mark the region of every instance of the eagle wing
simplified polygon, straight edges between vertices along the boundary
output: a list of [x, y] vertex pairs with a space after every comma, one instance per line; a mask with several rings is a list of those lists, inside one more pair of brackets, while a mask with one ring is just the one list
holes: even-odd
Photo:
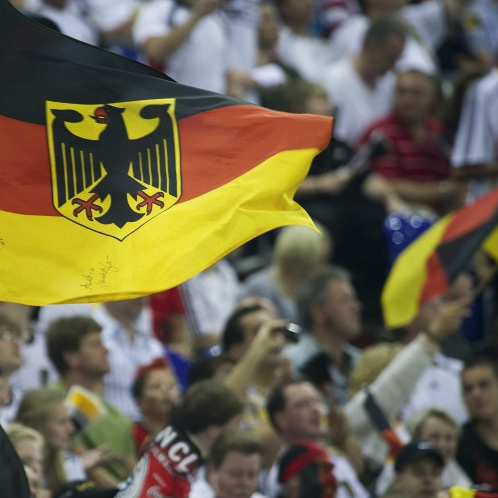
[[152, 104], [143, 108], [140, 114], [143, 119], [159, 119], [158, 125], [152, 132], [140, 138], [132, 140], [128, 143], [134, 178], [153, 187], [168, 193], [176, 198], [179, 194], [179, 189], [176, 165], [180, 158], [175, 145], [175, 121], [169, 112], [171, 104]]
[[56, 173], [56, 199], [59, 207], [64, 204], [99, 180], [104, 174], [101, 167], [102, 158], [98, 140], [86, 139], [72, 133], [65, 123], [77, 123], [83, 121], [83, 115], [75, 110], [51, 110], [55, 117], [52, 125], [55, 169]]

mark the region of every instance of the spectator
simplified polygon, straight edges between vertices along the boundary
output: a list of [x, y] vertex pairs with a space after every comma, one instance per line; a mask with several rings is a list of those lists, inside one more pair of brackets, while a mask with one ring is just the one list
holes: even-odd
[[149, 296], [149, 302], [152, 315], [154, 336], [170, 349], [180, 354], [189, 359], [194, 357], [193, 335], [185, 315], [185, 309], [179, 285], [161, 292]]
[[[368, 390], [383, 414], [402, 440], [409, 440], [409, 435], [407, 429], [410, 419], [406, 414], [406, 407], [417, 392], [417, 388], [427, 370], [432, 369], [439, 373], [447, 374], [444, 369], [433, 366], [433, 360], [440, 348], [443, 339], [458, 329], [468, 309], [468, 298], [462, 298], [444, 303], [438, 310], [423, 332], [401, 349], [398, 345], [378, 344], [365, 349], [356, 367], [351, 374], [352, 383], [358, 387], [368, 386]], [[367, 392], [363, 389], [358, 391], [349, 399], [344, 408], [352, 433], [360, 442], [367, 469], [375, 476], [384, 465], [390, 449], [387, 443], [383, 440], [366, 407]], [[425, 385], [430, 387], [422, 391], [424, 403], [417, 402], [417, 411], [422, 408], [438, 406], [453, 407], [458, 405], [458, 390], [451, 381], [456, 376], [450, 377], [449, 383], [443, 374], [438, 376], [432, 383], [428, 379]], [[449, 408], [454, 413], [455, 409]]]
[[[455, 460], [456, 443], [458, 438], [459, 426], [453, 417], [446, 411], [435, 408], [430, 408], [419, 411], [413, 418], [410, 425], [410, 435], [412, 441], [419, 441], [431, 443], [440, 451], [445, 461], [443, 472], [441, 476], [441, 485], [443, 490], [448, 490], [454, 486], [458, 486], [469, 489], [472, 485], [472, 482]], [[389, 458], [376, 482], [376, 494], [380, 496], [392, 491], [392, 482], [394, 475], [394, 469]]]
[[220, 338], [224, 324], [236, 306], [240, 285], [236, 271], [227, 258], [223, 258], [180, 285], [180, 290], [185, 308], [186, 317], [193, 335], [193, 345], [195, 353], [199, 356], [212, 354], [211, 348], [219, 349]]
[[51, 325], [46, 335], [48, 356], [60, 375], [60, 380], [48, 386], [65, 395], [73, 388], [82, 391], [82, 395], [88, 393], [102, 404], [104, 413], [97, 417], [82, 424], [78, 433], [73, 436], [70, 446], [75, 453], [84, 454], [90, 450], [97, 459], [88, 471], [88, 475], [101, 487], [114, 487], [128, 476], [136, 462], [133, 440], [131, 435], [132, 425], [131, 421], [117, 409], [103, 399], [104, 378], [110, 371], [107, 348], [103, 344], [100, 325], [89, 316], [71, 316], [57, 319]]
[[137, 11], [142, 0], [73, 0], [78, 6], [85, 18], [95, 27], [99, 37], [100, 44], [106, 48], [132, 58], [136, 58], [136, 54], [133, 48], [132, 29], [135, 19]]
[[380, 136], [386, 148], [385, 154], [370, 161], [370, 169], [388, 179], [398, 195], [407, 202], [442, 215], [461, 206], [464, 200], [465, 190], [463, 184], [453, 179], [450, 158], [450, 143], [445, 133], [443, 123], [435, 117], [435, 110], [440, 96], [439, 83], [435, 77], [417, 70], [409, 70], [397, 73], [392, 110], [387, 116], [369, 126], [360, 140], [360, 144], [370, 142], [375, 136]]
[[496, 145], [498, 138], [498, 100], [496, 96], [498, 92], [498, 74], [496, 70], [491, 70], [485, 75], [477, 79], [468, 89], [465, 93], [452, 156], [452, 161], [457, 179], [469, 182], [469, 189], [466, 201], [471, 202], [488, 192], [497, 185], [498, 173], [498, 150]]
[[257, 92], [258, 81], [253, 78], [253, 71], [257, 63], [257, 48], [258, 26], [259, 8], [260, 0], [228, 0], [224, 5], [223, 14], [225, 18], [225, 29], [229, 37], [227, 84], [227, 94], [254, 103], [259, 103]]
[[41, 433], [45, 441], [43, 464], [48, 489], [53, 492], [70, 480], [87, 478], [82, 459], [67, 451], [70, 436], [74, 429], [70, 417], [68, 408], [65, 403], [65, 397], [62, 393], [46, 388], [42, 388], [28, 391], [23, 397], [19, 405], [16, 421], [34, 429]]
[[137, 456], [141, 456], [149, 443], [168, 423], [172, 409], [180, 402], [180, 393], [178, 381], [173, 370], [164, 358], [160, 357], [148, 364], [142, 366], [137, 370], [132, 387], [132, 394], [141, 412], [141, 419], [134, 422], [133, 431]]
[[250, 431], [263, 446], [265, 451], [264, 466], [269, 467], [280, 447], [280, 441], [269, 424], [265, 410], [266, 398], [274, 384], [287, 375], [287, 365], [281, 351], [286, 343], [282, 332], [287, 322], [283, 319], [275, 319], [269, 310], [258, 304], [242, 306], [235, 310], [227, 321], [222, 337], [222, 351], [237, 361], [223, 381], [227, 385], [244, 400], [244, 408], [241, 421], [241, 428]]
[[218, 381], [207, 380], [198, 382], [188, 389], [181, 404], [173, 418], [173, 422], [157, 435], [136, 467], [124, 488], [117, 494], [115, 498], [147, 498], [151, 489], [157, 490], [160, 495], [178, 498], [187, 498], [190, 490], [190, 480], [194, 477], [202, 462], [202, 458], [207, 456], [214, 441], [224, 427], [235, 424], [242, 410], [242, 403], [237, 395]]
[[298, 285], [301, 280], [331, 259], [333, 244], [331, 237], [326, 228], [317, 223], [317, 227], [321, 233], [316, 232], [308, 227], [298, 226], [290, 226], [282, 228], [277, 234], [272, 255], [272, 260], [270, 265], [248, 276], [242, 285], [241, 298], [251, 296], [260, 296], [268, 299], [274, 304], [279, 316], [292, 322], [298, 321], [298, 316], [295, 301], [296, 292]]
[[345, 1], [335, 0], [319, 0], [317, 8], [316, 21], [320, 33], [327, 38], [331, 37], [336, 30], [340, 27], [342, 23], [348, 19], [351, 15], [359, 13], [359, 6], [357, 0], [349, 0]]
[[477, 0], [466, 4], [462, 17], [462, 25], [466, 41], [468, 42], [471, 51], [478, 56], [491, 68], [498, 62], [498, 38], [495, 27], [498, 20], [498, 3], [494, 0]]
[[316, 0], [277, 0], [276, 4], [282, 24], [277, 45], [278, 52], [282, 61], [296, 70], [302, 78], [315, 82], [320, 82], [322, 72], [339, 58], [339, 54], [334, 52], [324, 39], [312, 34], [310, 28], [315, 12]]
[[297, 70], [284, 62], [280, 56], [277, 47], [279, 36], [279, 16], [274, 2], [261, 1], [259, 8], [258, 39], [257, 46], [257, 64], [255, 69], [251, 73], [253, 78], [258, 84], [259, 90], [260, 104], [265, 107], [278, 108], [279, 94], [282, 88], [286, 86], [290, 81], [301, 78]]
[[[357, 54], [361, 48], [361, 41], [372, 22], [387, 16], [391, 16], [399, 20], [406, 28], [407, 39], [402, 52], [395, 66], [396, 70], [417, 69], [424, 72], [436, 75], [440, 70], [437, 52], [452, 35], [458, 31], [458, 25], [464, 3], [458, 0], [430, 1], [415, 3], [404, 0], [381, 2], [373, 0], [365, 0], [362, 4], [362, 13], [353, 15], [346, 19], [334, 33], [330, 40], [332, 49], [346, 56]], [[452, 49], [457, 52], [457, 56], [463, 56], [466, 60], [471, 58], [464, 48], [453, 45]], [[461, 60], [454, 61], [457, 65]]]
[[[284, 451], [304, 440], [328, 443], [328, 457], [333, 465], [333, 470], [337, 483], [337, 498], [344, 498], [348, 496], [366, 498], [369, 494], [361, 483], [353, 466], [350, 459], [357, 450], [357, 443], [351, 438], [344, 418], [342, 427], [338, 427], [336, 432], [325, 424], [324, 414], [326, 409], [319, 393], [313, 385], [305, 381], [294, 380], [279, 384], [272, 391], [267, 400], [267, 411], [272, 424], [284, 443]], [[277, 496], [279, 489], [277, 481], [277, 465], [269, 470], [264, 489], [269, 496]], [[331, 444], [336, 439], [341, 441], [343, 449]]]
[[94, 26], [87, 20], [74, 2], [70, 0], [40, 0], [39, 5], [35, 10], [36, 13], [53, 21], [60, 29], [63, 34], [92, 45], [99, 45], [99, 38], [98, 33]]
[[228, 68], [228, 40], [220, 10], [223, 3], [219, 0], [187, 0], [181, 3], [171, 0], [155, 0], [143, 4], [140, 8], [133, 30], [135, 43], [144, 56], [153, 66], [161, 68], [172, 78], [182, 84], [225, 94], [226, 86], [226, 72]]
[[3, 402], [1, 406], [3, 407], [0, 414], [0, 421], [2, 425], [6, 425], [13, 420], [19, 402], [23, 394], [23, 390], [17, 386], [12, 384], [11, 377], [23, 364], [23, 358], [21, 352], [21, 346], [27, 339], [19, 324], [7, 314], [0, 313], [0, 398]]
[[412, 442], [404, 446], [397, 455], [394, 466], [395, 470], [394, 489], [398, 495], [408, 498], [416, 498], [422, 494], [427, 498], [437, 498], [441, 487], [441, 475], [444, 465], [444, 459], [439, 450], [429, 443], [421, 442]]
[[446, 411], [435, 408], [422, 410], [415, 415], [411, 420], [410, 429], [412, 440], [429, 442], [439, 449], [445, 460], [445, 466], [441, 477], [442, 481], [442, 488], [447, 489], [453, 486], [459, 486], [463, 488], [471, 488], [472, 482], [463, 470], [455, 460], [457, 443], [460, 429], [459, 425], [455, 419]]
[[333, 472], [333, 466], [325, 449], [318, 444], [312, 441], [300, 441], [289, 447], [287, 451], [281, 456], [279, 461], [278, 480], [282, 487], [277, 498], [303, 498], [308, 497], [335, 498], [338, 485], [336, 478]]
[[194, 482], [189, 498], [265, 498], [262, 494], [257, 492], [259, 473], [262, 467], [263, 449], [250, 433], [234, 429], [226, 429], [219, 434], [211, 447], [207, 461], [206, 479], [199, 479]]
[[[385, 238], [382, 229], [387, 212], [410, 209], [398, 196], [388, 181], [379, 175], [370, 173], [367, 167], [368, 159], [383, 153], [383, 145], [374, 141], [361, 148], [356, 154], [351, 146], [333, 137], [333, 147], [330, 160], [322, 162], [314, 161], [308, 175], [301, 184], [296, 193], [296, 200], [308, 213], [312, 219], [322, 224], [334, 238], [333, 257], [330, 252], [329, 261], [344, 267], [351, 271], [360, 297], [365, 306], [364, 311], [365, 322], [378, 328], [383, 324], [378, 296], [384, 284], [388, 270]], [[322, 85], [302, 80], [293, 80], [286, 83], [278, 92], [278, 98], [272, 98], [275, 108], [286, 112], [307, 113], [332, 116], [334, 106]], [[363, 248], [368, 246], [371, 250], [366, 253]]]
[[31, 498], [49, 498], [49, 492], [44, 487], [45, 478], [43, 471], [44, 438], [37, 430], [18, 423], [12, 423], [6, 428], [6, 433], [22, 463], [30, 486], [31, 494]]
[[358, 300], [348, 272], [341, 267], [324, 267], [314, 273], [300, 284], [296, 300], [299, 312], [300, 322], [304, 329], [302, 336], [298, 344], [290, 346], [283, 352], [290, 360], [294, 373], [309, 380], [328, 398], [342, 406], [346, 401], [349, 384], [349, 375], [360, 356], [360, 350], [349, 343], [358, 337], [361, 331], [361, 304]]
[[139, 412], [131, 393], [134, 373], [139, 366], [165, 354], [163, 345], [153, 336], [151, 315], [147, 297], [119, 301], [107, 302], [96, 308], [92, 314], [94, 318], [102, 327], [102, 340], [108, 351], [108, 357], [110, 365], [110, 372], [104, 377], [104, 398], [116, 407], [119, 411], [133, 420], [138, 420], [140, 416]]
[[343, 58], [338, 62], [330, 67], [322, 70], [322, 81], [330, 100], [336, 104], [336, 112], [338, 120], [334, 129], [335, 138], [354, 145], [368, 126], [378, 119], [386, 115], [391, 107], [394, 88], [394, 76], [392, 70], [401, 54], [405, 43], [405, 30], [399, 22], [390, 18], [381, 18], [372, 22], [365, 34], [360, 51], [354, 55]]
[[464, 399], [469, 415], [469, 421], [463, 425], [458, 443], [456, 457], [457, 461], [475, 484], [486, 485], [494, 489], [498, 489], [498, 373], [496, 358], [477, 356], [465, 363], [461, 376], [462, 390]]

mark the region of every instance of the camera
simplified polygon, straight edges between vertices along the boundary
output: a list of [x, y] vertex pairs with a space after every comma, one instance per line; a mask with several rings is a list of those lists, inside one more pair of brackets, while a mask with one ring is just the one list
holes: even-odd
[[300, 326], [294, 323], [289, 323], [283, 330], [283, 332], [285, 339], [293, 343], [298, 343], [299, 339], [302, 329]]

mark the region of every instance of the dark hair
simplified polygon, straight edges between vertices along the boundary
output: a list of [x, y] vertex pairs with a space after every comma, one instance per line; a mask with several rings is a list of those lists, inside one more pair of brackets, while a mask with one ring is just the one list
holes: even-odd
[[229, 352], [230, 348], [234, 345], [244, 342], [244, 329], [241, 323], [242, 318], [252, 313], [266, 309], [264, 307], [258, 304], [254, 304], [254, 305], [237, 308], [229, 317], [222, 332], [221, 343], [222, 350], [225, 352]]
[[329, 296], [329, 281], [334, 280], [351, 283], [351, 278], [350, 274], [346, 269], [336, 266], [327, 266], [316, 271], [298, 285], [296, 297], [296, 303], [300, 319], [300, 324], [305, 329], [309, 330], [313, 324], [312, 309], [313, 305], [321, 305], [325, 303]]
[[498, 379], [498, 363], [496, 359], [493, 355], [485, 353], [481, 353], [476, 355], [470, 356], [464, 361], [464, 365], [461, 374], [465, 373], [469, 369], [482, 366], [486, 367], [490, 367], [492, 371], [494, 376]]
[[21, 333], [21, 328], [19, 324], [8, 315], [4, 313], [0, 313], [0, 327], [4, 327], [8, 328], [12, 332], [20, 335]]
[[163, 369], [167, 370], [171, 370], [169, 362], [163, 357], [158, 357], [153, 360], [149, 363], [141, 366], [137, 369], [131, 388], [131, 394], [136, 401], [142, 397], [145, 383], [151, 371]]
[[198, 434], [207, 428], [212, 425], [219, 426], [224, 426], [234, 418], [242, 413], [243, 403], [241, 399], [229, 388], [219, 381], [209, 379], [200, 381], [189, 387], [185, 394], [182, 404], [176, 412], [174, 416], [177, 421], [182, 425], [185, 430], [193, 434]]
[[389, 15], [386, 15], [372, 21], [365, 34], [363, 41], [363, 46], [383, 47], [393, 36], [402, 40], [406, 40], [406, 30], [402, 23], [393, 16]]
[[235, 365], [237, 360], [227, 353], [223, 353], [216, 356], [210, 356], [201, 358], [193, 362], [188, 371], [188, 385], [191, 385], [201, 380], [210, 379], [214, 377], [219, 367], [226, 364], [230, 364]]
[[64, 357], [64, 352], [77, 352], [80, 347], [82, 339], [90, 333], [101, 332], [102, 328], [99, 323], [89, 316], [73, 316], [69, 317], [64, 317], [54, 320], [49, 326], [46, 336], [47, 353], [58, 373], [62, 376], [68, 371], [68, 366]]
[[233, 452], [237, 452], [246, 455], [258, 454], [262, 459], [264, 450], [260, 443], [251, 432], [242, 431], [238, 429], [224, 429], [220, 433], [211, 446], [208, 460], [216, 469], [222, 464], [228, 453]]
[[266, 404], [266, 410], [272, 426], [278, 432], [282, 432], [275, 421], [275, 414], [286, 410], [287, 400], [285, 392], [288, 387], [309, 382], [302, 379], [292, 379], [281, 382], [274, 387], [267, 397]]

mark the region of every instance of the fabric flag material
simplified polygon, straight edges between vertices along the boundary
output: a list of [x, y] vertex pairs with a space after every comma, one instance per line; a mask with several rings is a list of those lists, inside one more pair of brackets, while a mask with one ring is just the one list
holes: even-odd
[[498, 498], [498, 492], [491, 492], [472, 489], [467, 489], [456, 486], [452, 487], [449, 491], [450, 498]]
[[489, 193], [476, 201], [444, 217], [427, 230], [408, 246], [397, 258], [388, 276], [382, 295], [382, 304], [385, 324], [389, 328], [395, 328], [407, 325], [416, 315], [419, 309], [430, 300], [443, 294], [459, 273], [466, 269], [477, 249], [481, 248], [494, 259], [498, 261], [498, 188]]
[[365, 388], [366, 394], [364, 406], [367, 413], [373, 426], [378, 430], [380, 435], [388, 445], [389, 449], [387, 457], [388, 462], [392, 463], [404, 443], [400, 438], [389, 422], [374, 396], [367, 387]]
[[333, 118], [275, 112], [228, 97], [178, 84], [152, 68], [60, 35], [27, 19], [5, 0], [0, 0], [0, 253], [0, 300], [36, 305], [71, 302], [89, 302], [137, 297], [176, 286], [259, 234], [283, 225], [300, 224], [313, 227], [312, 221], [292, 197], [314, 161], [329, 154]]

